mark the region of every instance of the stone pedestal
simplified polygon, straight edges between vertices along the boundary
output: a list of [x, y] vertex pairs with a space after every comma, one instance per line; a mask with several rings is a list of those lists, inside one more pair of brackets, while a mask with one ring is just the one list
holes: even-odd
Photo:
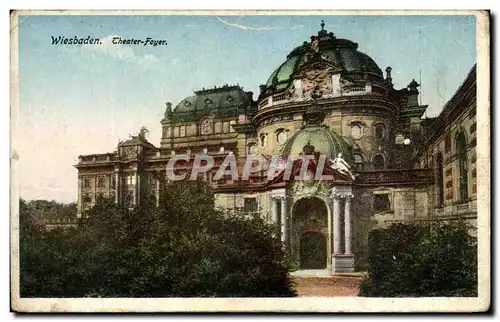
[[354, 272], [355, 270], [355, 260], [354, 255], [350, 254], [343, 254], [341, 255], [337, 254], [333, 254], [332, 257], [332, 272], [335, 273], [341, 273]]

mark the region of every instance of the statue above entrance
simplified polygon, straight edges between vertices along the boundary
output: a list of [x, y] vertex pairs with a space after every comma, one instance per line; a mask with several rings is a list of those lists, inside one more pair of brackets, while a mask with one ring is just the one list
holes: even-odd
[[342, 153], [339, 153], [337, 157], [335, 159], [331, 160], [330, 159], [331, 167], [331, 168], [339, 172], [340, 173], [348, 176], [354, 180], [355, 178], [354, 174], [350, 171], [351, 167], [342, 157]]

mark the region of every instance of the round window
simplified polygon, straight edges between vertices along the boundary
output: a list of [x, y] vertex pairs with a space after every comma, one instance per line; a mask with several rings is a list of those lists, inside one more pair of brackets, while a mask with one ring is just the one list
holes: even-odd
[[254, 144], [250, 144], [249, 147], [249, 154], [252, 155], [256, 155], [257, 153], [257, 146]]

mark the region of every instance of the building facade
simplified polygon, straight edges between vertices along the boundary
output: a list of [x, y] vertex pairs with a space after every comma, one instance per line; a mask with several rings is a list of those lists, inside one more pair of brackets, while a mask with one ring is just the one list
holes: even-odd
[[[260, 215], [275, 225], [284, 245], [299, 269], [327, 269], [332, 272], [353, 271], [363, 266], [369, 253], [368, 235], [371, 230], [400, 221], [426, 221], [466, 213], [471, 219], [475, 218], [475, 187], [473, 171], [475, 152], [475, 71], [471, 74], [436, 119], [422, 118], [427, 107], [419, 104], [419, 85], [414, 79], [398, 90], [392, 82], [390, 66], [383, 72], [369, 56], [358, 50], [358, 44], [325, 31], [323, 22], [320, 31], [288, 54], [284, 62], [273, 71], [265, 84], [260, 86], [257, 97], [238, 86], [226, 85], [197, 91], [174, 106], [166, 102], [160, 146], [156, 146], [147, 141], [144, 130], [119, 144], [113, 153], [80, 156], [78, 164], [78, 212], [81, 216], [101, 198], [113, 198], [118, 203], [133, 206], [146, 197], [154, 198], [159, 203], [162, 189], [169, 183], [166, 173], [167, 164], [173, 156], [188, 156], [186, 160], [175, 163], [175, 173], [188, 173], [196, 154], [213, 156], [215, 167], [202, 175], [214, 188], [218, 206], [243, 215]], [[213, 180], [215, 172], [223, 165], [227, 155], [236, 157], [239, 171], [248, 156], [293, 158], [292, 175], [304, 166], [308, 168], [304, 177], [294, 180], [285, 179], [282, 171], [270, 179], [264, 171], [253, 173], [248, 180], [236, 180], [228, 175], [219, 180]], [[341, 153], [355, 176], [350, 177], [328, 166]], [[332, 176], [330, 180], [317, 180], [313, 173], [323, 162], [319, 156], [327, 156], [323, 174]]]
[[477, 216], [477, 204], [476, 133], [476, 66], [474, 66], [463, 83], [452, 97], [445, 105], [439, 116], [433, 120], [425, 130], [426, 139], [416, 153], [416, 157], [422, 167], [433, 168], [435, 181], [434, 190], [431, 201], [433, 210], [432, 215], [437, 219], [454, 219], [458, 217], [467, 219], [475, 223]]

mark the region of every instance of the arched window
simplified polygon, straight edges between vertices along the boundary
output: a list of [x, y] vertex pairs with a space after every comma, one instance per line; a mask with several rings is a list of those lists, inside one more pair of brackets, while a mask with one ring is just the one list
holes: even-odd
[[460, 132], [456, 138], [456, 149], [457, 159], [459, 163], [459, 186], [460, 192], [459, 197], [460, 197], [459, 201], [465, 202], [468, 198], [468, 172], [466, 142], [466, 138], [464, 132]]
[[356, 123], [351, 126], [351, 137], [356, 140], [362, 139], [363, 133], [361, 125]]
[[354, 162], [357, 163], [361, 163], [363, 162], [363, 158], [362, 155], [358, 154], [354, 154]]
[[363, 156], [361, 154], [357, 153], [353, 155], [354, 159], [354, 162], [357, 169], [360, 169], [362, 167], [364, 160], [363, 161]]
[[438, 206], [440, 207], [444, 206], [444, 186], [443, 179], [444, 181], [443, 174], [443, 159], [442, 154], [440, 151], [437, 155], [436, 160], [436, 171], [437, 175], [436, 175], [438, 195]]
[[372, 160], [373, 164], [375, 170], [381, 170], [385, 168], [385, 159], [383, 155], [384, 154], [379, 153], [375, 155], [374, 156]]
[[380, 140], [384, 138], [385, 136], [385, 128], [383, 124], [376, 124], [374, 128], [374, 135], [376, 140]]
[[266, 147], [267, 143], [267, 134], [261, 134], [260, 137], [260, 143], [261, 147]]

